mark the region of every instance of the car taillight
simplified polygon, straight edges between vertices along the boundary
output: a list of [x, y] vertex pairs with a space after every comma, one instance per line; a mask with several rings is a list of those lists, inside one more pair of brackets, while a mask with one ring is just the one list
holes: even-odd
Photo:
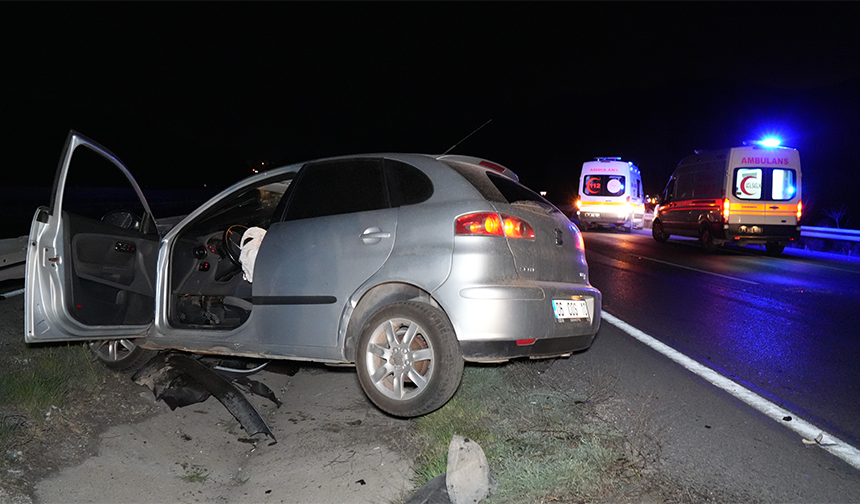
[[495, 163], [489, 161], [483, 160], [478, 164], [481, 166], [492, 169], [503, 174], [506, 170], [507, 169]]
[[459, 235], [482, 235], [503, 236], [504, 233], [499, 215], [495, 213], [477, 213], [466, 215], [458, 218], [455, 223], [455, 233]]
[[455, 223], [455, 233], [459, 235], [477, 235], [504, 236], [514, 239], [528, 239], [533, 240], [535, 236], [533, 228], [525, 221], [516, 217], [505, 215], [501, 215], [494, 213], [475, 213], [465, 215], [458, 218]]
[[575, 225], [571, 224], [571, 230], [574, 234], [576, 238], [576, 243], [575, 245], [578, 250], [585, 252], [585, 247], [584, 238], [581, 232], [574, 230]]
[[516, 217], [506, 215], [502, 215], [504, 233], [506, 237], [517, 239], [528, 239], [533, 240], [535, 236], [533, 228], [525, 221]]
[[730, 211], [731, 204], [728, 198], [725, 198], [723, 204], [722, 218], [724, 223], [728, 223]]
[[802, 213], [802, 201], [798, 201], [797, 208], [797, 218], [798, 222], [800, 221]]

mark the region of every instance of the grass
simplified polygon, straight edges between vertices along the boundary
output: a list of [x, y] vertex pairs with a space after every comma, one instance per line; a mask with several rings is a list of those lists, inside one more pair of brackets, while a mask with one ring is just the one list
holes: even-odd
[[602, 422], [593, 421], [589, 415], [593, 402], [584, 400], [586, 392], [555, 390], [540, 383], [531, 362], [514, 362], [506, 365], [489, 367], [467, 366], [460, 390], [448, 404], [432, 414], [416, 419], [422, 451], [418, 458], [418, 483], [422, 484], [446, 471], [448, 445], [453, 435], [458, 434], [476, 441], [484, 450], [496, 487], [486, 503], [516, 503], [581, 500], [587, 496], [600, 493], [605, 482], [611, 480], [620, 460], [626, 460], [623, 436]]
[[209, 477], [209, 473], [203, 468], [199, 466], [191, 466], [186, 468], [186, 474], [180, 477], [182, 480], [188, 483], [205, 483]]
[[13, 355], [3, 356], [4, 371], [0, 376], [0, 448], [4, 448], [30, 425], [38, 424], [44, 420], [53, 407], [60, 407], [71, 390], [76, 387], [88, 389], [98, 384], [99, 374], [89, 350], [84, 344], [68, 344], [70, 345], [21, 346], [21, 351]]

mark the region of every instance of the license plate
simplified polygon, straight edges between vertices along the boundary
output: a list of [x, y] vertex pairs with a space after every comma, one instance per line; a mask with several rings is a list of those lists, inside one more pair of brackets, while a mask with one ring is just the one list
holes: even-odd
[[552, 300], [555, 317], [559, 321], [583, 319], [587, 319], [589, 315], [586, 301], [582, 300]]
[[588, 212], [583, 214], [585, 215], [583, 216], [590, 218], [598, 218], [600, 217], [600, 213], [594, 213]]

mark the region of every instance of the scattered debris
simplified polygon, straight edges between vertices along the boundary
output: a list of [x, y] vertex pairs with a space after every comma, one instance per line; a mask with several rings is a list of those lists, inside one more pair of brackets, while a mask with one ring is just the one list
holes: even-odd
[[476, 504], [489, 495], [491, 490], [489, 474], [489, 468], [486, 457], [481, 447], [475, 442], [462, 436], [454, 435], [449, 446], [446, 473], [436, 477], [421, 487], [405, 504]]
[[[215, 396], [239, 422], [243, 429], [251, 436], [262, 433], [276, 442], [275, 437], [259, 413], [243, 394], [230, 381], [247, 391], [266, 398], [275, 403], [279, 408], [282, 404], [267, 386], [231, 369], [222, 368], [218, 370], [203, 363], [199, 359], [175, 352], [165, 352], [152, 359], [132, 377], [135, 382], [150, 388], [157, 399], [164, 401], [171, 409], [205, 401], [211, 395]], [[226, 374], [227, 378], [218, 373]]]
[[783, 417], [783, 420], [786, 421], [791, 421], [792, 419], [792, 417], [790, 416], [787, 416]]
[[819, 433], [819, 435], [813, 440], [809, 440], [805, 438], [802, 438], [802, 442], [805, 444], [810, 445], [821, 445], [822, 443], [823, 437], [823, 433]]
[[449, 498], [453, 504], [470, 504], [479, 502], [489, 495], [490, 486], [488, 462], [482, 448], [475, 442], [462, 436], [454, 435], [449, 445], [447, 464], [446, 483]]

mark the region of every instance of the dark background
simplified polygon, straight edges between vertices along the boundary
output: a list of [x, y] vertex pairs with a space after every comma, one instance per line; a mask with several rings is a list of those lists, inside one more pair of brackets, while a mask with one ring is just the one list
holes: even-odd
[[647, 194], [660, 193], [676, 163], [695, 149], [723, 148], [774, 133], [801, 152], [806, 225], [825, 223], [824, 210], [846, 206], [848, 227], [860, 227], [859, 174], [854, 147], [860, 128], [860, 44], [856, 41], [860, 7], [855, 3], [736, 2], [428, 3], [421, 2], [365, 3], [193, 2], [93, 3], [0, 3], [2, 177], [2, 207], [6, 228], [0, 238], [26, 234], [35, 206], [46, 203], [65, 135], [73, 128], [108, 147], [125, 162], [146, 192], [164, 189], [221, 187], [251, 174], [251, 169], [339, 154], [396, 151], [442, 153], [488, 120], [492, 121], [453, 152], [480, 156], [508, 166], [529, 186], [563, 207], [571, 202], [582, 162], [597, 156], [619, 156], [640, 165]]

